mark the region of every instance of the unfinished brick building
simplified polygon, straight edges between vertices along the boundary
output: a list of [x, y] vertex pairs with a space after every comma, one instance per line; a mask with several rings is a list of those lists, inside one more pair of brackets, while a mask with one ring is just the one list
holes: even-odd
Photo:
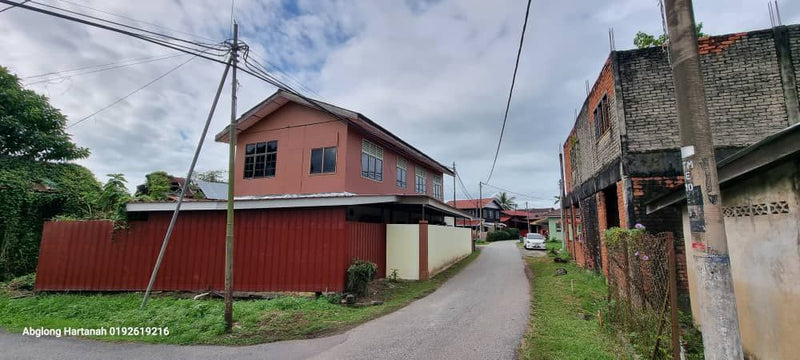
[[[673, 81], [666, 48], [650, 48], [611, 52], [583, 105], [564, 145], [564, 161], [567, 211], [568, 249], [579, 264], [588, 268], [608, 270], [603, 231], [614, 226], [631, 228], [639, 222], [652, 232], [669, 231], [675, 233], [676, 239], [682, 238], [681, 213], [673, 209], [647, 216], [645, 203], [682, 183], [679, 149], [680, 143]], [[798, 99], [800, 71], [800, 24], [750, 32], [700, 38], [699, 45], [709, 113], [718, 160], [798, 121]], [[580, 213], [583, 227], [575, 232], [568, 221]]]

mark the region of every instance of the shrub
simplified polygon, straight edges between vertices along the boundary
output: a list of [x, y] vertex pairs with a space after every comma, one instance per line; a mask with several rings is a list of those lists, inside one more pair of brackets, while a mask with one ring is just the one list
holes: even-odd
[[361, 296], [365, 295], [366, 293], [367, 284], [371, 281], [373, 277], [377, 272], [377, 265], [371, 262], [357, 259], [354, 259], [351, 266], [347, 270], [347, 291], [354, 294]]
[[12, 291], [33, 291], [35, 283], [35, 279], [36, 273], [29, 274], [19, 277], [13, 279], [7, 283], [7, 290]]
[[518, 239], [520, 236], [520, 230], [516, 228], [509, 228], [505, 230], [505, 231], [509, 233], [510, 238], [508, 239]]
[[504, 230], [498, 230], [496, 231], [492, 231], [488, 233], [487, 232], [486, 241], [490, 242], [506, 240], [515, 239], [519, 237], [513, 237], [508, 231]]

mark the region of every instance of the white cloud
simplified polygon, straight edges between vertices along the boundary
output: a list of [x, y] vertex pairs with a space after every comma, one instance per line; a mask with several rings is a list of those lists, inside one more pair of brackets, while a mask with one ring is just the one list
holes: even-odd
[[[316, 1], [242, 0], [235, 3], [243, 39], [261, 56], [327, 100], [363, 113], [447, 165], [455, 161], [472, 195], [477, 195], [477, 182], [486, 178], [496, 146], [526, 3], [519, 1], [412, 0], [406, 1]], [[661, 32], [661, 21], [656, 1], [619, 0], [591, 6], [585, 1], [534, 2], [500, 158], [492, 182], [516, 191], [549, 199], [557, 193], [558, 165], [557, 147], [574, 123], [573, 111], [585, 100], [584, 81], [595, 79], [608, 53], [607, 28], [615, 28], [618, 49], [630, 48], [635, 31]], [[76, 142], [93, 150], [91, 158], [81, 161], [101, 178], [107, 173], [124, 172], [133, 186], [142, 181], [146, 172], [162, 169], [179, 175], [185, 172], [222, 71], [220, 65], [197, 59], [127, 100], [70, 129]], [[1, 63], [22, 76], [174, 52], [123, 36], [17, 9], [0, 13], [0, 47], [8, 49]], [[187, 59], [180, 57], [30, 87], [49, 96], [52, 102], [74, 121], [110, 103]], [[203, 41], [223, 41], [230, 32], [230, 3], [221, 1], [145, 1], [90, 1], [89, 6], [178, 30], [170, 34], [186, 38], [186, 32]], [[713, 0], [696, 3], [696, 15], [707, 33], [725, 33], [769, 27], [769, 17], [763, 2]], [[229, 122], [229, 89], [225, 89], [199, 164], [200, 170], [226, 167], [226, 147], [213, 142], [213, 135]], [[241, 75], [239, 114], [269, 95], [274, 88], [246, 75]], [[800, 4], [781, 4], [783, 23], [800, 23]], [[90, 11], [63, 1], [48, 0], [49, 4]], [[121, 21], [163, 32], [161, 27], [114, 18]], [[551, 200], [540, 200], [530, 206], [552, 206]]]

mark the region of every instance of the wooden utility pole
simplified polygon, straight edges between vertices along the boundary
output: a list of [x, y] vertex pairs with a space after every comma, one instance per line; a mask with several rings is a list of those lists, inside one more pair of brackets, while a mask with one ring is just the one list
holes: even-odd
[[234, 276], [233, 272], [234, 264], [234, 194], [236, 134], [237, 81], [238, 51], [238, 23], [234, 22], [233, 29], [233, 42], [231, 52], [232, 74], [231, 93], [232, 91], [231, 108], [231, 116], [229, 128], [229, 150], [227, 209], [225, 252], [225, 274], [224, 315], [226, 326], [225, 325], [226, 332], [230, 332], [233, 324], [233, 286]]
[[482, 193], [482, 182], [479, 181], [479, 198], [477, 202], [477, 206], [479, 207], [479, 239], [483, 240], [483, 231], [484, 227], [483, 214]]
[[[456, 205], [456, 180], [457, 182], [456, 175], [457, 177], [456, 168], [456, 164], [457, 163], [453, 162], [453, 206], [455, 209]], [[455, 216], [454, 218], [454, 225], [455, 223]]]
[[721, 210], [721, 203], [716, 162], [702, 76], [693, 10], [692, 0], [665, 0], [668, 29], [670, 58], [674, 83], [681, 144], [681, 153], [688, 210], [690, 234], [695, 267], [699, 276], [702, 333], [706, 359], [743, 359], [743, 355], [728, 247]]

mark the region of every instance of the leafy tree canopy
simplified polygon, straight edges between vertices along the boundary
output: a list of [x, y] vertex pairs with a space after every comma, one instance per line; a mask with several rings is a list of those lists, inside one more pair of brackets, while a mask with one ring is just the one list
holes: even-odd
[[114, 174], [106, 174], [109, 178], [103, 186], [99, 201], [100, 210], [113, 220], [122, 220], [126, 219], [126, 215], [125, 204], [132, 199], [126, 187], [127, 180], [125, 179], [123, 174], [116, 173]]
[[137, 186], [136, 198], [143, 200], [152, 200], [157, 201], [166, 200], [170, 194], [172, 185], [172, 176], [163, 171], [157, 171], [147, 174], [145, 183]]
[[[663, 46], [668, 40], [668, 35], [663, 34], [656, 38], [655, 36], [641, 31], [638, 31], [636, 35], [633, 42], [636, 47], [640, 49], [645, 48], [657, 46]], [[708, 35], [702, 32], [703, 23], [698, 23], [696, 26], [696, 31], [698, 38], [708, 36]]]
[[9, 73], [6, 68], [0, 66], [0, 155], [13, 156], [31, 160], [46, 161], [66, 161], [89, 157], [89, 149], [80, 147], [73, 143], [69, 135], [65, 132], [66, 118], [59, 110], [50, 105], [47, 98], [32, 91], [22, 88], [17, 77]]
[[225, 175], [226, 175], [225, 171], [217, 169], [219, 170], [210, 170], [203, 172], [197, 173], [195, 176], [196, 179], [209, 182], [226, 182]]

